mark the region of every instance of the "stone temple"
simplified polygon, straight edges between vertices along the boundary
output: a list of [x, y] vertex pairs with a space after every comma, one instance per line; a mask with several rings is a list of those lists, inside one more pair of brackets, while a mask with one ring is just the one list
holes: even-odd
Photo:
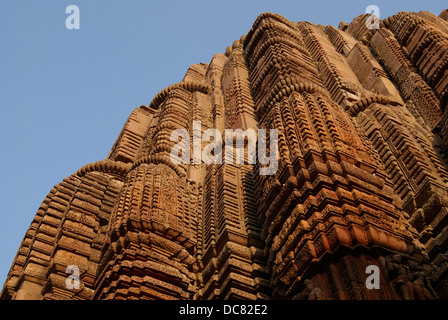
[[[1, 299], [65, 299], [88, 300], [117, 299], [234, 299], [415, 300], [448, 298], [448, 9], [438, 15], [428, 12], [401, 12], [379, 21], [369, 14], [359, 15], [350, 23], [341, 22], [338, 28], [305, 22], [292, 22], [277, 14], [261, 13], [248, 32], [208, 62], [190, 66], [183, 79], [158, 93], [149, 104], [137, 108], [132, 112], [106, 159], [86, 165], [54, 187], [43, 201], [21, 243], [1, 293]], [[259, 175], [260, 163], [173, 164], [169, 153], [178, 142], [169, 139], [173, 129], [186, 129], [193, 138], [212, 128], [222, 132], [226, 129], [278, 129], [278, 169], [273, 175]], [[78, 286], [67, 287], [67, 266], [76, 266], [79, 276]], [[369, 269], [378, 275], [377, 286], [368, 288]], [[200, 130], [193, 130], [193, 121], [201, 121]]]

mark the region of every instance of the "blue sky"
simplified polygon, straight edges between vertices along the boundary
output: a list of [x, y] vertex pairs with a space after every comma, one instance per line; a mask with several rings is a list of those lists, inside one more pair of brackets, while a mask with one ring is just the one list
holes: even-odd
[[[380, 17], [384, 18], [400, 11], [430, 11], [438, 15], [446, 6], [446, 1], [280, 1], [249, 0], [231, 1], [209, 1], [83, 0], [10, 0], [2, 2], [0, 12], [0, 206], [0, 282], [2, 286], [21, 241], [41, 203], [53, 186], [85, 164], [106, 158], [125, 121], [134, 108], [150, 102], [153, 96], [166, 86], [180, 81], [190, 65], [201, 62], [208, 63], [214, 54], [224, 52], [226, 47], [248, 31], [258, 15], [267, 11], [278, 13], [291, 20], [338, 26], [341, 20], [349, 22], [356, 16], [365, 12], [367, 6], [373, 4], [380, 8]], [[80, 30], [67, 30], [65, 8], [72, 4], [80, 8]]]

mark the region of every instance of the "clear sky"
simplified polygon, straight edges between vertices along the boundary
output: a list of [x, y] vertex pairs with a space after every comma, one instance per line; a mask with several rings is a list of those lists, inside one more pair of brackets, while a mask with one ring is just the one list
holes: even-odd
[[[267, 11], [279, 13], [290, 20], [337, 26], [341, 20], [349, 22], [356, 16], [363, 13], [368, 5], [377, 5], [380, 9], [380, 17], [384, 18], [400, 11], [430, 11], [438, 15], [447, 5], [446, 1], [353, 0], [349, 1], [275, 1], [255, 0], [224, 1], [210, 0], [205, 1], [93, 0], [2, 0], [0, 12], [0, 257], [0, 283], [2, 287], [19, 245], [37, 210], [51, 188], [85, 164], [106, 158], [125, 121], [134, 108], [149, 103], [154, 95], [167, 86], [180, 81], [190, 65], [201, 62], [208, 63], [214, 54], [224, 52], [226, 47], [248, 31], [259, 14]], [[80, 8], [80, 30], [68, 30], [65, 25], [67, 6], [74, 4]]]

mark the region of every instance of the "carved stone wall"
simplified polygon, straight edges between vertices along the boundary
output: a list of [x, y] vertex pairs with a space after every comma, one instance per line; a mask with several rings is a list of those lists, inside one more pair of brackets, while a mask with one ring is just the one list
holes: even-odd
[[[339, 28], [289, 21], [277, 14], [265, 13], [258, 17], [249, 31], [206, 64], [191, 65], [182, 81], [158, 93], [149, 104], [133, 110], [106, 159], [85, 166], [53, 188], [43, 202], [23, 239], [2, 291], [1, 299], [329, 299], [443, 299], [448, 297], [448, 173], [447, 169], [448, 123], [448, 33], [447, 9], [438, 16], [428, 12], [401, 12], [381, 21], [378, 29], [366, 28], [367, 15], [358, 16], [349, 24], [341, 22]], [[260, 164], [248, 162], [249, 143], [244, 144], [245, 162], [205, 163], [194, 159], [196, 144], [191, 143], [188, 163], [174, 164], [170, 157], [171, 149], [179, 143], [170, 139], [174, 129], [185, 130], [192, 142], [209, 131], [275, 129], [278, 133], [278, 170], [272, 175], [260, 175]], [[378, 266], [381, 286], [377, 289], [366, 288], [367, 266]], [[66, 284], [68, 266], [76, 266], [80, 272], [80, 288], [70, 289]], [[201, 153], [210, 141], [201, 141], [198, 148]]]

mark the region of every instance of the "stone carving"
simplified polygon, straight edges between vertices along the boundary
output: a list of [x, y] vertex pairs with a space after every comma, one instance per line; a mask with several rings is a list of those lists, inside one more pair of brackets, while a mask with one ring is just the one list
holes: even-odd
[[432, 267], [428, 265], [424, 266], [420, 266], [415, 259], [409, 258], [402, 254], [396, 254], [391, 256], [386, 257], [386, 267], [388, 274], [389, 280], [393, 287], [397, 290], [404, 300], [432, 300], [438, 298], [437, 294], [432, 287], [429, 274], [432, 270]]
[[[158, 93], [147, 106], [142, 105], [132, 112], [106, 159], [86, 165], [54, 187], [43, 202], [22, 241], [1, 293], [0, 299], [298, 299], [303, 300], [386, 299], [423, 300], [448, 298], [448, 166], [446, 162], [448, 151], [448, 34], [447, 13], [445, 9], [439, 17], [429, 12], [402, 12], [380, 21], [380, 29], [366, 29], [367, 15], [361, 15], [349, 23], [341, 22], [338, 28], [305, 22], [292, 22], [277, 14], [261, 13], [249, 31], [208, 62], [190, 66], [183, 79]], [[207, 129], [276, 129], [278, 133], [278, 171], [270, 176], [259, 175], [260, 164], [239, 164], [171, 163], [170, 152], [176, 143], [169, 138], [174, 129], [184, 129], [191, 137], [202, 135]], [[366, 267], [379, 266], [379, 289], [366, 289]], [[81, 288], [73, 289], [66, 287], [67, 266], [77, 266]], [[196, 121], [201, 121], [201, 128], [193, 126]]]
[[323, 293], [321, 289], [315, 286], [311, 280], [307, 279], [304, 282], [305, 287], [302, 291], [302, 292], [296, 295], [291, 299], [293, 300], [326, 300]]

